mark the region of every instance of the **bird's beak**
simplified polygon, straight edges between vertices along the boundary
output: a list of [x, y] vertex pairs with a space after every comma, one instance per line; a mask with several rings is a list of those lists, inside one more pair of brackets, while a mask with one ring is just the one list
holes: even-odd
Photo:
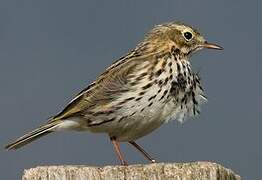
[[212, 43], [208, 43], [206, 40], [202, 46], [203, 48], [214, 49], [219, 50], [223, 50], [223, 47], [220, 46]]

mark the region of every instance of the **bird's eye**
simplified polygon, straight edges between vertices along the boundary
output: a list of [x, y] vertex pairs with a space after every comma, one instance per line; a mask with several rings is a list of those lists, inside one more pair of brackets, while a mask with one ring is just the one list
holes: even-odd
[[193, 36], [192, 33], [188, 32], [186, 32], [183, 34], [185, 38], [187, 41], [191, 40]]

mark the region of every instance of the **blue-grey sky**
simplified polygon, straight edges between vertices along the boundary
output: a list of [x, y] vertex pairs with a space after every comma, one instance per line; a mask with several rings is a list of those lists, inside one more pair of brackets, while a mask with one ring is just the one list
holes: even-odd
[[[199, 71], [209, 100], [202, 108], [202, 112], [200, 116], [183, 124], [174, 121], [164, 125], [138, 142], [160, 162], [214, 161], [234, 170], [245, 179], [256, 179], [261, 176], [262, 147], [261, 138], [262, 134], [261, 130], [262, 124], [261, 114], [262, 90], [262, 46], [261, 1], [257, 0], [243, 1], [234, 1], [222, 0], [218, 1], [202, 0], [198, 1], [166, 0], [101, 1], [37, 0], [1, 0], [0, 5], [0, 99], [1, 111], [0, 144], [3, 148], [6, 143], [45, 122], [47, 118], [57, 113], [82, 89], [95, 79], [103, 70], [115, 60], [129, 51], [143, 38], [145, 33], [154, 25], [168, 21], [179, 20], [192, 25], [199, 29], [209, 42], [215, 42], [224, 47], [224, 51], [217, 51], [205, 50], [193, 56], [191, 60], [195, 71]], [[2, 147], [0, 153], [0, 165], [1, 179], [20, 179], [24, 169], [41, 165], [76, 164], [95, 165], [100, 166], [119, 163], [107, 135], [73, 132], [62, 132], [49, 135], [17, 151], [5, 151]], [[122, 149], [129, 163], [148, 163], [137, 151], [128, 145], [123, 144]]]

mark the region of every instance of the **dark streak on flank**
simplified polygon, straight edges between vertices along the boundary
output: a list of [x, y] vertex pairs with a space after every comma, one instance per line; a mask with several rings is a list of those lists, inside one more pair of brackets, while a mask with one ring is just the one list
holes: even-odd
[[122, 106], [116, 106], [115, 105], [114, 110], [118, 110], [122, 108]]
[[157, 95], [154, 95], [152, 96], [147, 100], [150, 101], [155, 98], [156, 98]]
[[145, 90], [151, 87], [153, 84], [151, 81], [150, 83], [149, 83], [141, 88], [144, 90]]
[[153, 78], [154, 74], [155, 73], [151, 72], [149, 77], [147, 78], [151, 81]]
[[153, 102], [151, 102], [148, 106], [148, 107], [152, 106]]
[[168, 91], [169, 90], [165, 90], [163, 94], [159, 100], [159, 101], [163, 99], [166, 95]]
[[166, 85], [168, 81], [168, 79], [170, 78], [166, 77], [164, 82], [163, 85]]
[[164, 69], [159, 69], [155, 74], [156, 77], [160, 76], [162, 74], [163, 70]]
[[105, 115], [103, 114], [108, 115], [114, 113], [114, 111], [113, 110], [110, 110], [106, 111], [100, 111], [92, 113], [92, 115], [96, 116], [101, 115]]
[[145, 94], [147, 92], [145, 91], [141, 91], [139, 94], [139, 96], [141, 96]]
[[134, 86], [138, 84], [138, 82], [136, 81], [134, 81], [129, 84], [132, 86]]
[[161, 87], [163, 83], [163, 81], [161, 80], [159, 80], [158, 83], [159, 86]]
[[131, 100], [135, 99], [135, 97], [130, 97], [126, 99], [125, 99], [122, 101], [117, 104], [120, 105], [121, 105], [126, 103]]
[[138, 101], [142, 99], [142, 97], [139, 97], [134, 100], [137, 101]]
[[117, 121], [120, 122], [124, 119], [128, 117], [127, 116], [123, 116]]
[[101, 125], [105, 123], [107, 123], [115, 120], [115, 118], [112, 118], [98, 123], [89, 124], [88, 127], [89, 125], [89, 127]]
[[131, 114], [128, 116], [130, 117], [136, 114], [136, 111]]

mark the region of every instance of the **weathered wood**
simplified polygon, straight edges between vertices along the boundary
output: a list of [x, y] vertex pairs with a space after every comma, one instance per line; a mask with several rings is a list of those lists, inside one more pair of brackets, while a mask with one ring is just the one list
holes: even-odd
[[215, 163], [207, 162], [193, 162], [191, 163], [161, 163], [141, 165], [117, 166], [94, 167], [81, 165], [54, 166], [42, 166], [34, 168], [29, 169], [24, 171], [23, 180], [148, 180], [146, 179], [153, 180], [240, 180], [241, 178], [231, 170], [223, 167]]

